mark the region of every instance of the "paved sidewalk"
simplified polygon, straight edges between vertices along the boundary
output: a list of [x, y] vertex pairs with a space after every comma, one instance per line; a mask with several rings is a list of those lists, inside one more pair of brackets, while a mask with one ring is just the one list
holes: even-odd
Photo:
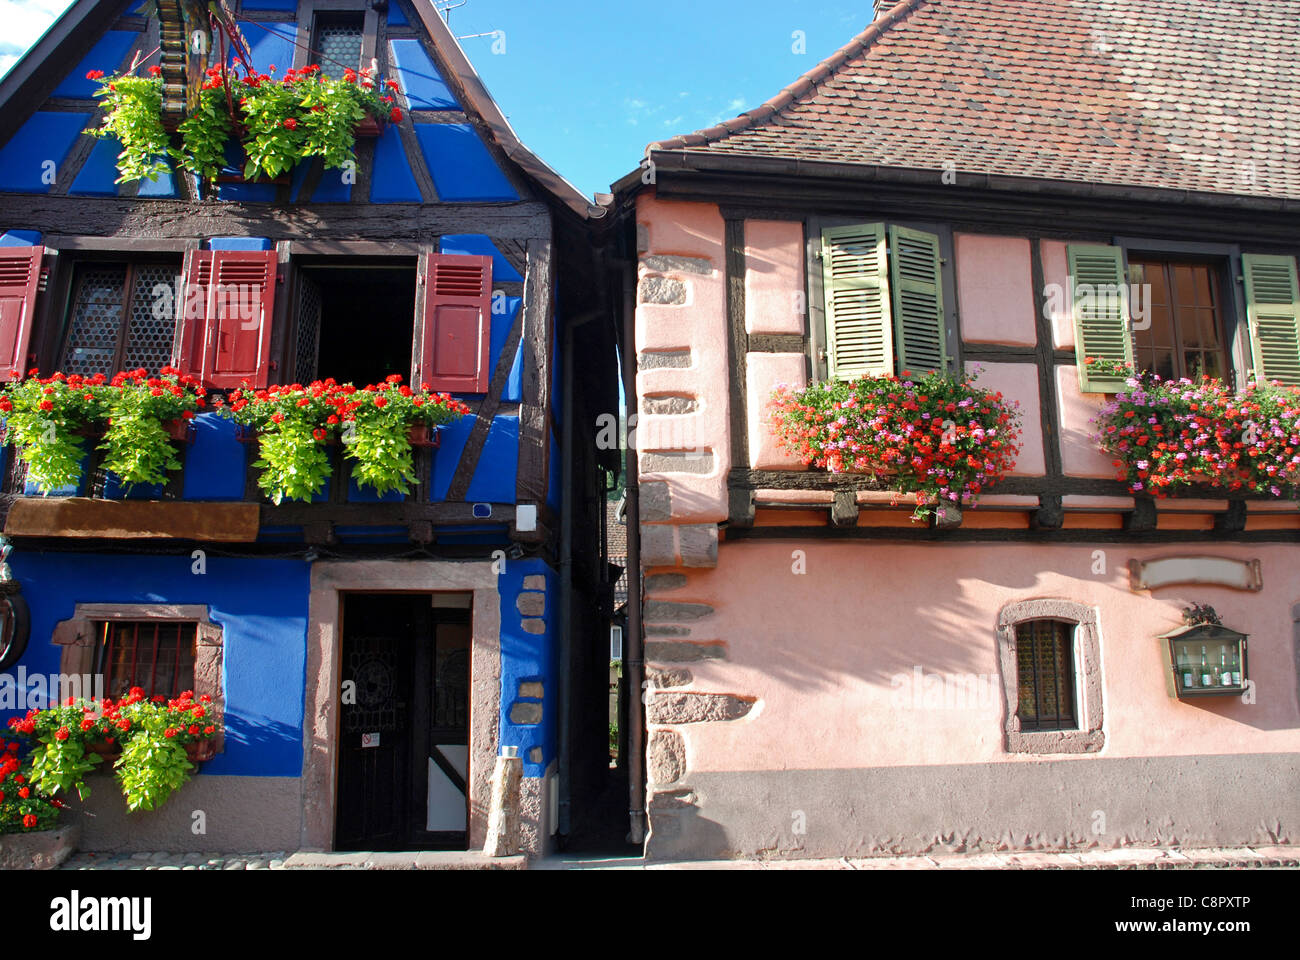
[[281, 851], [268, 853], [77, 852], [58, 868], [64, 870], [300, 870], [317, 869], [340, 870], [522, 870], [528, 867], [527, 857], [487, 858], [477, 851], [429, 852], [393, 852], [328, 853], [303, 851], [291, 854]]
[[648, 862], [641, 858], [621, 858], [599, 859], [578, 857], [554, 856], [534, 862], [530, 868], [548, 870], [901, 870], [1026, 869], [1211, 869], [1300, 868], [1300, 845], [1229, 848], [1186, 849], [1133, 847], [1063, 853], [1033, 852], [962, 854], [940, 854], [910, 857], [852, 858], [795, 860], [752, 860]]
[[237, 870], [282, 869], [289, 854], [283, 851], [262, 853], [179, 853], [157, 852], [88, 852], [78, 851], [58, 868], [62, 870]]
[[1300, 845], [1193, 849], [1131, 847], [1063, 853], [1035, 852], [952, 854], [900, 857], [776, 860], [679, 861], [648, 862], [642, 858], [605, 858], [557, 855], [530, 862], [523, 856], [490, 859], [479, 852], [390, 852], [330, 853], [315, 852], [227, 853], [77, 853], [59, 868], [63, 870], [300, 870], [315, 869], [344, 870], [914, 870], [1013, 869], [1205, 869], [1300, 868]]

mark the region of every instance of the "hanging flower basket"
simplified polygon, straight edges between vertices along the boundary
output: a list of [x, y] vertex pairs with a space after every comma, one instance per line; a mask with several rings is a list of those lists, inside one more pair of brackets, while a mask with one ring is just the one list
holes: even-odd
[[[341, 78], [328, 77], [315, 64], [287, 72], [277, 81], [273, 64], [268, 73], [244, 72], [241, 76], [222, 66], [211, 67], [199, 92], [198, 103], [171, 132], [162, 119], [162, 80], [157, 67], [149, 68], [149, 76], [135, 76], [133, 71], [110, 77], [94, 69], [86, 77], [102, 82], [95, 96], [104, 100], [103, 126], [86, 131], [96, 137], [115, 137], [123, 146], [118, 159], [119, 181], [155, 180], [169, 169], [168, 157], [209, 182], [287, 184], [290, 171], [299, 161], [320, 157], [326, 169], [339, 169], [354, 161], [355, 138], [380, 136], [387, 121], [401, 122], [402, 114], [395, 101], [396, 81], [379, 82], [375, 66], [363, 71], [346, 70]], [[244, 161], [239, 174], [225, 173], [227, 143], [233, 139], [242, 146]], [[173, 133], [180, 136], [180, 147], [173, 146]]]

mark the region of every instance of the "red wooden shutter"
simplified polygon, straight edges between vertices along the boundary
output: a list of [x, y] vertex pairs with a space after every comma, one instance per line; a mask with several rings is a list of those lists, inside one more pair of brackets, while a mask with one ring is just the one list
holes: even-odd
[[491, 311], [492, 261], [491, 256], [429, 254], [426, 262], [424, 295], [422, 307], [422, 331], [419, 361], [415, 369], [415, 387], [424, 381], [437, 391], [463, 393], [486, 393], [488, 389]]
[[0, 248], [0, 381], [23, 378], [28, 368], [28, 351], [34, 319], [35, 302], [40, 282], [41, 265], [44, 248], [40, 246]]
[[201, 376], [203, 367], [203, 350], [205, 342], [208, 293], [212, 264], [212, 252], [191, 250], [185, 256], [180, 295], [180, 301], [177, 305], [177, 323], [173, 356], [173, 365], [185, 373], [194, 376]]
[[265, 388], [269, 383], [271, 331], [273, 322], [277, 257], [276, 251], [192, 251], [186, 256], [183, 304], [176, 351], [180, 370], [200, 377], [206, 386], [221, 389], [242, 387], [245, 380], [254, 388]]

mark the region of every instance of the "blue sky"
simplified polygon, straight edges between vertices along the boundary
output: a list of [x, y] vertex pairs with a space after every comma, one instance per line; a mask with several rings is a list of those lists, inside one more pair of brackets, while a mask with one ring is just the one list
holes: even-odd
[[[717, 123], [762, 103], [861, 31], [870, 21], [872, 3], [826, 0], [658, 0], [649, 4], [624, 0], [471, 0], [450, 13], [450, 23], [470, 58], [524, 143], [587, 194], [602, 190], [636, 166], [647, 143]], [[0, 22], [5, 23], [5, 39], [0, 41], [0, 72], [6, 69], [68, 5], [67, 0], [0, 0]], [[494, 38], [467, 35], [503, 30], [505, 52], [493, 54]]]

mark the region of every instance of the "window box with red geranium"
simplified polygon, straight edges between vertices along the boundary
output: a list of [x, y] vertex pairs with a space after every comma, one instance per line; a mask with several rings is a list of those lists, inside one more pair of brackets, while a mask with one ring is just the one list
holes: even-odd
[[146, 699], [143, 689], [134, 686], [125, 698], [98, 701], [69, 697], [65, 703], [40, 710], [29, 710], [25, 717], [10, 720], [10, 730], [32, 742], [30, 788], [48, 797], [75, 792], [82, 800], [91, 793], [85, 778], [100, 765], [110, 763], [131, 811], [156, 809], [188, 781], [195, 768], [194, 763], [212, 757], [212, 746], [222, 731], [222, 724], [208, 694], [195, 699], [192, 691], [185, 691], [171, 700], [159, 695]]
[[1300, 388], [1253, 382], [1237, 394], [1221, 381], [1204, 376], [1200, 381], [1164, 379], [1144, 372], [1102, 409], [1094, 422], [1099, 430], [1093, 437], [1103, 451], [1111, 456], [1119, 476], [1134, 493], [1161, 498], [1202, 488], [1272, 497], [1300, 498]]
[[92, 445], [103, 453], [100, 466], [116, 475], [123, 488], [164, 483], [169, 472], [181, 469], [175, 444], [190, 439], [188, 423], [205, 404], [205, 390], [192, 378], [166, 366], [156, 377], [142, 369], [121, 373], [108, 382], [101, 373], [89, 378], [58, 373], [42, 379], [34, 369], [25, 380], [8, 383], [0, 397], [0, 414], [7, 420], [7, 437], [28, 467], [28, 478], [43, 493], [79, 485]]
[[807, 465], [838, 473], [868, 474], [887, 481], [889, 489], [899, 494], [916, 493], [915, 520], [928, 520], [944, 507], [969, 505], [1013, 467], [1019, 451], [1020, 421], [1018, 408], [999, 393], [976, 387], [970, 375], [953, 376], [939, 373], [911, 376], [905, 372], [902, 378], [893, 375], [817, 383], [797, 391], [782, 387], [774, 393], [769, 419], [781, 447]]
[[427, 384], [417, 391], [403, 384], [399, 375], [392, 375], [380, 384], [359, 388], [330, 379], [305, 385], [273, 386], [264, 390], [232, 392], [222, 411], [235, 420], [245, 438], [257, 437], [259, 457], [252, 465], [262, 471], [257, 483], [274, 504], [287, 499], [308, 501], [322, 492], [332, 469], [327, 447], [333, 441], [344, 446], [344, 456], [353, 461], [353, 480], [381, 496], [394, 491], [406, 494], [415, 480], [413, 447], [437, 444], [427, 433], [468, 413], [468, 407], [445, 393], [432, 393]]
[[[209, 69], [196, 106], [176, 128], [182, 144], [175, 148], [162, 120], [162, 81], [157, 67], [149, 67], [149, 76], [135, 76], [135, 69], [107, 78], [102, 71], [91, 71], [87, 77], [102, 82], [96, 96], [105, 101], [103, 126], [87, 131], [98, 137], [116, 137], [124, 147], [118, 159], [119, 182], [144, 179], [154, 180], [168, 169], [168, 156], [207, 181], [282, 182], [296, 163], [318, 156], [326, 169], [341, 169], [354, 160], [355, 138], [380, 135], [386, 122], [401, 122], [402, 112], [395, 101], [396, 81], [380, 82], [375, 66], [362, 71], [348, 70], [339, 79], [323, 74], [318, 65], [309, 65], [274, 78], [274, 65], [267, 74], [218, 66]], [[240, 175], [224, 175], [227, 143], [233, 139], [240, 144], [245, 159]]]

